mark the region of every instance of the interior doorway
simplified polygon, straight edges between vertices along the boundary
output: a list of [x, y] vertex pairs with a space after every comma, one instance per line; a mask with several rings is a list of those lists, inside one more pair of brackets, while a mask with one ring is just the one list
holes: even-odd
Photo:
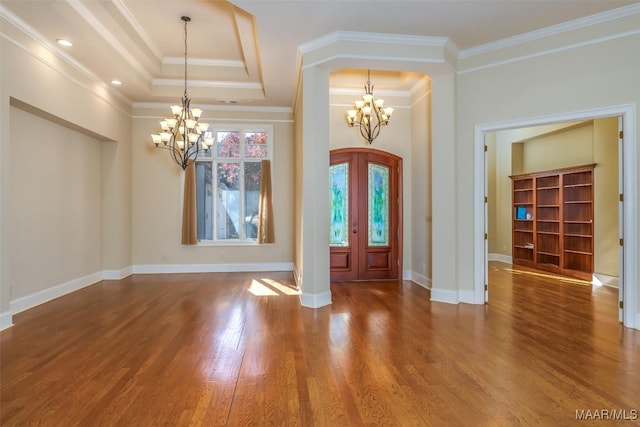
[[330, 151], [330, 171], [329, 175], [331, 204], [330, 229], [330, 281], [399, 279], [401, 274], [402, 236], [402, 158], [383, 151], [363, 148], [347, 148]]
[[486, 198], [487, 190], [487, 166], [485, 152], [485, 139], [488, 132], [560, 123], [581, 120], [589, 120], [610, 117], [619, 118], [620, 133], [619, 138], [619, 185], [620, 201], [618, 206], [619, 220], [619, 282], [620, 310], [619, 317], [625, 326], [638, 328], [635, 316], [637, 301], [637, 280], [638, 272], [635, 266], [637, 239], [637, 218], [634, 214], [637, 198], [636, 169], [633, 164], [636, 157], [635, 106], [631, 105], [622, 106], [583, 111], [553, 116], [475, 126], [475, 159], [476, 171], [474, 223], [477, 238], [475, 242], [476, 280], [474, 287], [476, 297], [482, 295], [485, 302], [489, 300], [488, 273], [488, 241], [487, 237], [488, 219]]

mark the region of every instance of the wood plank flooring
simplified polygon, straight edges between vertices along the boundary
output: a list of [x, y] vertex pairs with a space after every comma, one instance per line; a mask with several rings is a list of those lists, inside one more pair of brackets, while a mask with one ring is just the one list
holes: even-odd
[[[427, 290], [409, 282], [361, 282], [332, 284], [333, 305], [315, 310], [301, 308], [290, 273], [136, 275], [120, 281], [105, 281], [14, 316], [15, 326], [0, 333], [0, 426], [89, 426], [501, 426], [640, 425], [640, 332], [622, 327], [617, 320], [617, 290], [552, 279], [547, 275], [496, 263], [490, 266], [490, 303], [483, 306], [429, 302]], [[603, 410], [620, 411], [628, 420], [576, 420], [576, 411], [601, 417]]]

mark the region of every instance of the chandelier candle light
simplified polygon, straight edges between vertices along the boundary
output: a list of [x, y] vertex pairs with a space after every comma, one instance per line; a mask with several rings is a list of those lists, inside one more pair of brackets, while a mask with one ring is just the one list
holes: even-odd
[[181, 101], [181, 105], [171, 105], [172, 118], [168, 118], [160, 122], [161, 130], [158, 134], [151, 135], [155, 147], [169, 150], [171, 157], [184, 170], [187, 166], [195, 161], [200, 152], [209, 152], [214, 142], [213, 137], [204, 137], [210, 124], [198, 122], [202, 113], [202, 109], [190, 108], [190, 99], [187, 92], [187, 24], [191, 19], [185, 15], [180, 18], [184, 21], [185, 35], [185, 51], [184, 74], [185, 85], [184, 94]]
[[351, 127], [358, 126], [361, 134], [370, 144], [379, 134], [382, 125], [387, 125], [393, 112], [393, 108], [389, 107], [383, 107], [384, 103], [383, 99], [374, 99], [373, 94], [373, 86], [370, 81], [370, 71], [368, 71], [368, 78], [363, 99], [355, 102], [355, 109], [348, 110], [346, 116], [347, 122]]

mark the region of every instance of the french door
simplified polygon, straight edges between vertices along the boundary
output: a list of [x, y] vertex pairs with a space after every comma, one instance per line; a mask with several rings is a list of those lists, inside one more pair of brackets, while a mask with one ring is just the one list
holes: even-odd
[[330, 155], [330, 193], [331, 207], [330, 230], [330, 276], [332, 281], [349, 280], [366, 280], [397, 279], [401, 278], [402, 234], [402, 167], [401, 158], [389, 153], [371, 149], [348, 149], [333, 150]]

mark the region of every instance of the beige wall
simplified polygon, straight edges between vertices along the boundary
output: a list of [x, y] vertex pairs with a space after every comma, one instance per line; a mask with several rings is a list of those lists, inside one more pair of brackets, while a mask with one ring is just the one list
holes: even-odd
[[593, 126], [593, 160], [596, 165], [594, 172], [594, 206], [595, 228], [594, 233], [595, 257], [594, 272], [619, 277], [619, 201], [618, 197], [619, 191], [618, 136], [618, 118], [613, 117], [595, 120]]
[[[460, 215], [458, 220], [461, 243], [473, 241], [473, 229], [465, 225], [473, 222], [473, 151], [474, 137], [473, 130], [475, 125], [546, 116], [590, 109], [596, 107], [607, 107], [640, 102], [640, 85], [632, 85], [640, 71], [640, 56], [627, 54], [640, 46], [640, 34], [633, 34], [628, 36], [572, 48], [566, 51], [534, 56], [483, 68], [477, 68], [483, 56], [473, 58], [473, 62], [462, 61], [457, 96], [458, 111], [457, 132], [458, 138], [457, 177], [462, 183], [458, 197]], [[459, 245], [458, 253], [460, 262], [459, 275], [459, 287], [470, 288], [473, 281], [474, 262], [473, 245]], [[599, 25], [585, 32], [594, 37], [602, 30]], [[559, 42], [563, 41], [567, 34], [557, 36]], [[637, 17], [627, 19], [635, 22], [637, 27]], [[606, 57], [607, 61], [593, 60]], [[501, 52], [494, 51], [490, 55], [497, 55]], [[640, 122], [640, 109], [636, 118]], [[640, 257], [639, 248], [634, 248]], [[549, 40], [542, 41], [551, 44]]]
[[302, 231], [303, 219], [302, 215], [303, 207], [303, 169], [302, 164], [303, 144], [302, 123], [303, 119], [302, 88], [301, 87], [296, 100], [294, 123], [294, 204], [294, 243], [294, 272], [296, 283], [300, 286], [301, 281], [303, 274], [303, 246]]
[[258, 111], [213, 111], [205, 109], [202, 120], [212, 124], [256, 124], [273, 126], [273, 159], [272, 166], [275, 245], [249, 245], [185, 246], [181, 245], [182, 193], [182, 169], [172, 161], [168, 153], [154, 148], [149, 135], [157, 131], [160, 121], [169, 110], [168, 106], [164, 109], [135, 108], [134, 112], [133, 129], [133, 161], [135, 165], [132, 182], [133, 206], [133, 265], [237, 264], [293, 263], [294, 243], [293, 217], [294, 211], [294, 143], [293, 122], [291, 113], [283, 112], [266, 113]]
[[9, 249], [11, 263], [10, 278], [12, 300], [76, 279], [101, 271], [102, 213], [101, 176], [101, 143], [87, 136], [16, 108], [11, 108], [11, 157], [10, 193], [12, 197], [10, 211], [11, 235]]
[[536, 137], [523, 142], [522, 159], [522, 173], [529, 173], [562, 168], [589, 164], [593, 163], [593, 124], [591, 122], [557, 132]]
[[486, 169], [487, 181], [486, 185], [487, 205], [486, 213], [487, 217], [488, 249], [488, 254], [504, 254], [500, 249], [498, 237], [497, 214], [497, 153], [496, 132], [485, 133], [485, 144], [487, 148], [486, 155]]
[[[0, 141], [1, 177], [0, 207], [1, 235], [0, 314], [9, 311], [11, 300], [46, 288], [79, 278], [84, 275], [108, 270], [117, 273], [131, 265], [130, 118], [127, 104], [104, 88], [99, 87], [92, 79], [40, 47], [39, 44], [3, 20], [0, 99], [2, 108]], [[38, 182], [19, 176], [18, 168], [23, 171], [24, 135], [34, 138], [31, 149], [35, 151], [39, 141], [56, 148], [54, 161], [38, 165], [53, 177], [39, 177], [51, 181], [42, 200], [22, 200], [22, 191], [38, 191]], [[60, 205], [71, 204], [76, 210], [61, 218]], [[24, 273], [24, 256], [31, 253], [33, 257], [29, 273]], [[54, 217], [34, 217], [31, 208], [46, 208], [44, 213]], [[64, 179], [73, 180], [67, 186], [74, 194], [59, 191]], [[60, 264], [64, 252], [76, 260]], [[35, 222], [31, 230], [22, 221], [28, 217]], [[47, 257], [41, 252], [45, 248], [56, 253]], [[55, 229], [66, 231], [65, 235], [53, 234]], [[57, 259], [59, 264], [53, 265], [47, 259]], [[84, 169], [85, 160], [92, 167]], [[87, 237], [77, 237], [79, 230]], [[33, 270], [33, 265], [46, 265]]]
[[410, 212], [405, 212], [411, 222], [412, 232], [410, 236], [412, 260], [411, 264], [412, 276], [414, 280], [424, 285], [430, 286], [432, 275], [432, 203], [431, 148], [431, 80], [425, 76], [415, 89], [411, 91], [411, 131], [412, 147], [410, 159], [412, 172], [411, 177], [412, 186], [411, 205], [404, 208]]
[[492, 153], [492, 145], [489, 145], [488, 155], [495, 157], [494, 167], [496, 171], [491, 171], [491, 166], [487, 164], [487, 174], [495, 174], [495, 196], [488, 199], [488, 210], [494, 214], [489, 214], [488, 220], [489, 226], [488, 237], [489, 253], [510, 257], [512, 253], [512, 233], [511, 228], [512, 190], [511, 175], [524, 173], [524, 150], [525, 142], [519, 141], [530, 141], [545, 135], [552, 135], [569, 127], [576, 126], [578, 123], [563, 123], [559, 124], [512, 129], [489, 133], [486, 138], [490, 141], [494, 141], [495, 153]]

